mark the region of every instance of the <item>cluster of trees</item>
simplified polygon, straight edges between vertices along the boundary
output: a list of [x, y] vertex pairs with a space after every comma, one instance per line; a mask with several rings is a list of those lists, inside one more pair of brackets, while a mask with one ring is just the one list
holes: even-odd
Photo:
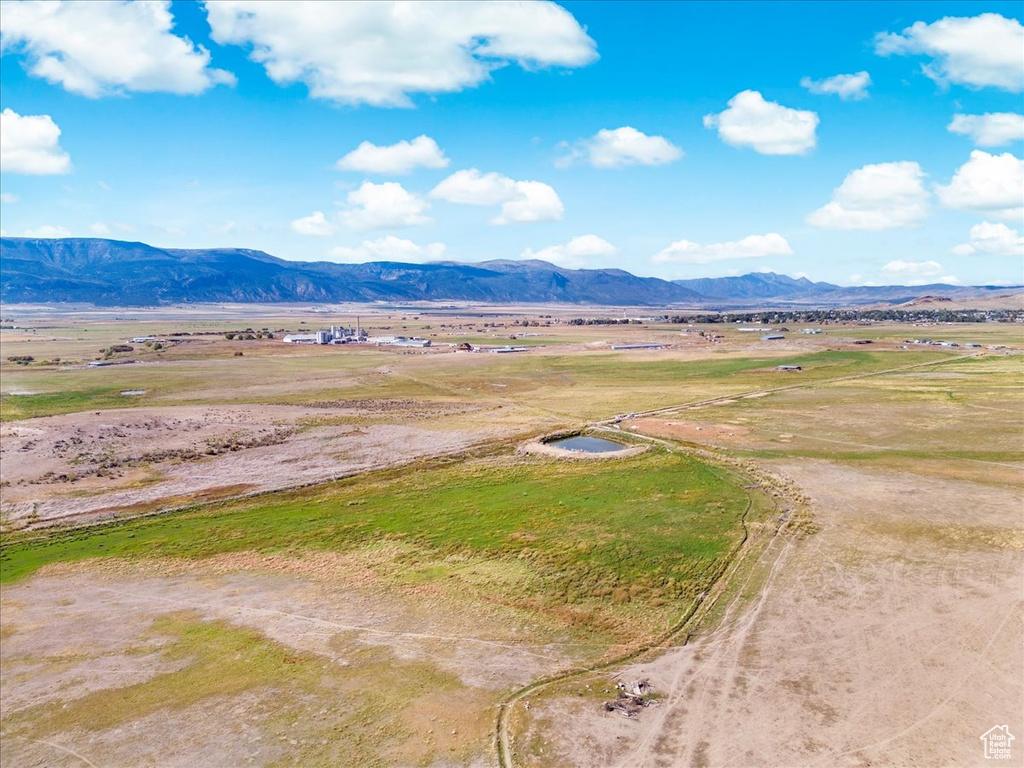
[[228, 340], [246, 340], [269, 339], [275, 339], [274, 333], [266, 329], [255, 331], [250, 327], [242, 331], [225, 332], [224, 337]]
[[[576, 318], [566, 321], [567, 325], [575, 326], [596, 325], [617, 325], [622, 324], [626, 325], [631, 324], [642, 325], [644, 321], [625, 318], [605, 318]], [[690, 322], [696, 322], [691, 320]]]
[[669, 317], [668, 322], [682, 324], [746, 323], [757, 324], [799, 323], [822, 324], [867, 321], [922, 322], [947, 323], [1024, 322], [1024, 310], [960, 309], [903, 309], [891, 308], [866, 310], [848, 309], [795, 310], [789, 311], [701, 314]]

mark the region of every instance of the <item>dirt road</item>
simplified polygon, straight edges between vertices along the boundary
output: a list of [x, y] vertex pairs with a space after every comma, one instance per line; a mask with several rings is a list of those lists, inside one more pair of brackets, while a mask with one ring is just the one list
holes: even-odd
[[[773, 563], [763, 592], [731, 610], [714, 633], [649, 663], [619, 670], [621, 679], [648, 678], [664, 699], [632, 721], [593, 709], [592, 703], [564, 697], [533, 705], [533, 729], [549, 743], [557, 765], [686, 766], [986, 765], [980, 736], [994, 725], [1008, 725], [1011, 733], [1024, 733], [1024, 657], [1020, 645], [1024, 615], [1024, 541], [1021, 494], [1009, 489], [812, 461], [777, 463], [772, 468], [793, 478], [813, 499], [822, 531], [807, 540], [780, 542], [766, 555]], [[1024, 765], [1024, 747], [1005, 764]], [[558, 721], [557, 734], [536, 724]]]

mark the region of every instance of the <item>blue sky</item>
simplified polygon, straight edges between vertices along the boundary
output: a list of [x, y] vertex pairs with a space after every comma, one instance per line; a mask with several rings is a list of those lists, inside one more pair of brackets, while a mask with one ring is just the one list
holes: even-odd
[[570, 267], [616, 267], [665, 278], [711, 276], [769, 270], [846, 284], [949, 282], [1018, 283], [1022, 281], [1024, 31], [1019, 3], [601, 2], [424, 5], [235, 2], [210, 3], [5, 3], [0, 12], [3, 130], [0, 223], [8, 236], [101, 236], [169, 247], [248, 247], [293, 260], [406, 261], [542, 258]]

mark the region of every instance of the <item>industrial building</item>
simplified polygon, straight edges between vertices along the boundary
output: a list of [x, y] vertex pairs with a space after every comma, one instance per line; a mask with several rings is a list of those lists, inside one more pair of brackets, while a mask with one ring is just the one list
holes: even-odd
[[322, 345], [366, 342], [367, 338], [366, 331], [360, 328], [357, 320], [356, 328], [349, 327], [333, 326], [328, 330], [323, 329], [310, 333], [290, 334], [283, 337], [282, 341], [286, 343], [299, 344], [309, 344]]
[[432, 346], [430, 340], [417, 337], [391, 336], [369, 337], [366, 331], [359, 326], [358, 321], [355, 328], [349, 327], [333, 326], [329, 329], [322, 329], [315, 332], [294, 334], [290, 334], [283, 337], [282, 342], [293, 344], [333, 345], [359, 343], [380, 346], [393, 346], [423, 348]]

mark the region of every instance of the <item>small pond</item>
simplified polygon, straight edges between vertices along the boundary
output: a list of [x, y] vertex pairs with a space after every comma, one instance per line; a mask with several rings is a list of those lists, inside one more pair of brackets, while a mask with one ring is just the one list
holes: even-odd
[[566, 450], [590, 453], [604, 453], [624, 450], [628, 446], [609, 440], [587, 436], [576, 436], [552, 441], [546, 444], [554, 447]]

